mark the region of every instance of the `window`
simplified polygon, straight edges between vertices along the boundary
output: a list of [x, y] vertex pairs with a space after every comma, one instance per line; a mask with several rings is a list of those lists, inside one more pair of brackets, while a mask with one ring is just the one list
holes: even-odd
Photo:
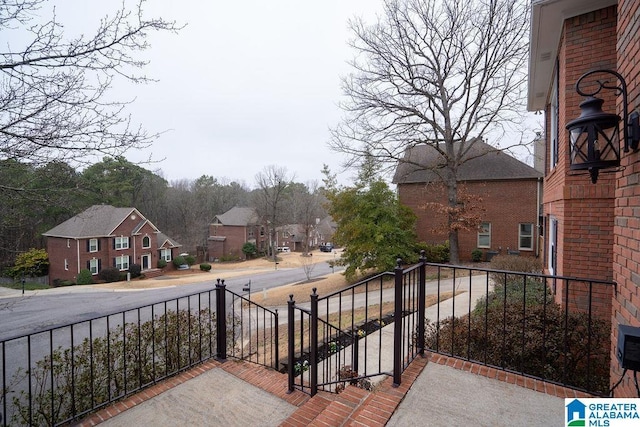
[[142, 240], [142, 247], [145, 248], [150, 248], [151, 246], [151, 240], [149, 236], [144, 236]]
[[90, 270], [92, 275], [97, 275], [99, 272], [99, 260], [95, 258], [94, 258], [89, 261], [89, 270]]
[[67, 248], [70, 248], [70, 239], [67, 239]]
[[556, 218], [550, 216], [549, 221], [549, 228], [548, 233], [549, 237], [548, 264], [547, 264], [550, 275], [558, 274], [557, 269], [557, 257], [558, 235], [558, 222]]
[[169, 262], [172, 260], [171, 253], [171, 249], [161, 249], [160, 252], [160, 258], [168, 262]]
[[533, 223], [520, 223], [519, 226], [519, 250], [533, 250]]
[[556, 68], [554, 73], [553, 84], [550, 99], [550, 105], [549, 110], [550, 118], [549, 122], [550, 148], [550, 169], [553, 169], [557, 164], [559, 160], [559, 152], [558, 154], [559, 143], [558, 139], [559, 135], [559, 124], [558, 79], [559, 78], [558, 71], [559, 62], [556, 62]]
[[483, 222], [480, 226], [478, 232], [478, 248], [491, 248], [491, 223], [487, 222]]
[[127, 270], [129, 267], [129, 256], [127, 255], [122, 255], [124, 256], [119, 256], [115, 258], [115, 267], [119, 269], [120, 270]]
[[125, 236], [120, 236], [122, 237], [115, 237], [114, 246], [115, 250], [128, 249], [129, 247], [129, 237]]
[[64, 259], [64, 268], [65, 270], [69, 270], [69, 266], [68, 261], [67, 259]]
[[98, 239], [90, 239], [88, 243], [89, 251], [90, 252], [96, 252], [99, 250], [98, 247]]

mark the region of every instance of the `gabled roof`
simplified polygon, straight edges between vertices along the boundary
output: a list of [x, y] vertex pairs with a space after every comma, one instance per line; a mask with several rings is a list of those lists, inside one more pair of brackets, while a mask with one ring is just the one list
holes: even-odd
[[258, 223], [258, 216], [255, 209], [247, 207], [235, 207], [220, 215], [217, 215], [214, 219], [214, 223], [218, 223], [227, 226], [245, 226]]
[[[469, 181], [519, 180], [541, 178], [542, 174], [534, 168], [495, 148], [479, 140], [477, 140], [464, 158], [469, 159], [460, 166], [458, 172], [458, 181]], [[437, 182], [442, 182], [436, 171], [444, 165], [444, 159], [432, 145], [419, 145], [406, 150], [403, 161], [397, 166], [392, 183], [399, 184]]]
[[51, 237], [72, 238], [76, 239], [102, 237], [112, 236], [119, 225], [128, 218], [139, 219], [139, 222], [135, 228], [138, 231], [146, 222], [151, 225], [155, 232], [159, 232], [157, 228], [140, 213], [137, 209], [129, 207], [118, 208], [110, 205], [94, 205], [81, 213], [58, 225], [43, 234], [43, 236]]
[[168, 247], [172, 248], [176, 247], [180, 247], [183, 246], [160, 231], [157, 235], [158, 239], [158, 249], [164, 248], [166, 243]]

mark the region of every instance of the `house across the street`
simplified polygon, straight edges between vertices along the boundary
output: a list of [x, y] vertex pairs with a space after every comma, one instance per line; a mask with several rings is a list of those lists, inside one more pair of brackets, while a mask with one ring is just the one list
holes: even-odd
[[108, 205], [95, 205], [42, 234], [47, 238], [47, 251], [49, 258], [49, 276], [50, 286], [56, 280], [75, 282], [78, 273], [83, 269], [89, 269], [94, 276], [99, 274], [102, 269], [108, 267], [116, 267], [122, 271], [126, 271], [134, 264], [140, 264], [142, 271], [156, 268], [160, 259], [167, 261], [167, 267], [172, 268], [171, 260], [180, 252], [181, 245], [159, 231], [157, 227], [142, 215], [137, 209], [129, 207], [116, 207]]

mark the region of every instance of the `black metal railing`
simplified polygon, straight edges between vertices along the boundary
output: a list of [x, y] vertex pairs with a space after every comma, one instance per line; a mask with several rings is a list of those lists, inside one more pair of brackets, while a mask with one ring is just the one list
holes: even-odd
[[393, 273], [383, 273], [321, 298], [313, 291], [310, 304], [298, 305], [290, 298], [288, 310], [288, 358], [289, 390], [300, 389], [313, 395], [319, 390], [336, 391], [348, 383], [366, 387], [380, 375], [391, 375], [395, 384], [400, 384], [402, 372], [414, 358], [427, 350], [595, 394], [606, 394], [609, 386], [609, 366], [611, 299], [615, 283], [606, 281], [428, 263], [422, 257], [419, 263], [404, 269], [399, 264]]
[[56, 426], [73, 422], [103, 407], [212, 358], [224, 359], [228, 357], [242, 359], [276, 368], [278, 359], [277, 313], [260, 307], [247, 299], [226, 289], [223, 281], [218, 280], [215, 289], [188, 295], [0, 341], [1, 372], [0, 377], [0, 425]]
[[289, 302], [289, 341], [288, 356], [289, 390], [297, 388], [313, 395], [319, 390], [337, 391], [347, 383], [358, 384], [367, 388], [379, 375], [392, 375], [395, 383], [400, 384], [402, 372], [413, 358], [424, 351], [424, 339], [416, 336], [419, 325], [416, 314], [424, 312], [424, 294], [419, 285], [420, 277], [424, 277], [425, 262], [403, 269], [399, 263], [394, 273], [382, 273], [341, 290], [320, 298], [314, 289], [309, 306], [297, 306], [292, 298]]

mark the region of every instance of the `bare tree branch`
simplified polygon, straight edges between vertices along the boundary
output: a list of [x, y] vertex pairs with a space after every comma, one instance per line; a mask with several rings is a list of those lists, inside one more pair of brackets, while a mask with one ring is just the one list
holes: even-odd
[[[347, 100], [340, 105], [345, 114], [341, 123], [332, 130], [331, 148], [348, 155], [346, 165], [358, 164], [356, 159], [371, 156], [384, 165], [384, 170], [395, 168], [399, 163], [411, 161], [404, 154], [414, 146], [427, 145], [436, 150], [443, 160], [435, 167], [447, 188], [450, 211], [454, 213], [457, 205], [457, 172], [461, 164], [469, 160], [473, 145], [497, 129], [521, 122], [525, 106], [526, 61], [528, 53], [528, 4], [523, 0], [454, 0], [443, 2], [427, 0], [386, 0], [383, 14], [374, 25], [369, 25], [357, 18], [349, 22], [355, 38], [350, 42], [357, 56], [350, 62], [354, 72], [343, 78], [342, 84]], [[450, 235], [452, 260], [457, 260], [457, 231]], [[508, 142], [504, 148], [520, 145], [521, 140]], [[419, 168], [430, 169], [435, 166], [414, 164]]]
[[70, 162], [85, 158], [89, 154], [120, 155], [129, 149], [147, 147], [158, 134], [150, 134], [138, 125], [134, 125], [130, 116], [126, 114], [126, 107], [132, 100], [117, 101], [109, 99], [110, 90], [118, 78], [135, 83], [147, 83], [153, 81], [140, 72], [148, 63], [140, 58], [140, 53], [149, 48], [147, 38], [150, 32], [159, 31], [177, 32], [180, 28], [175, 22], [145, 18], [143, 12], [144, 0], [140, 0], [132, 10], [124, 5], [111, 16], [104, 17], [93, 35], [65, 38], [63, 27], [54, 15], [44, 24], [33, 24], [33, 20], [40, 12], [45, 0], [14, 0], [4, 2], [0, 10], [0, 29], [23, 32], [28, 41], [18, 46], [7, 43], [6, 50], [0, 52], [0, 159], [12, 159], [37, 163], [59, 160]]

